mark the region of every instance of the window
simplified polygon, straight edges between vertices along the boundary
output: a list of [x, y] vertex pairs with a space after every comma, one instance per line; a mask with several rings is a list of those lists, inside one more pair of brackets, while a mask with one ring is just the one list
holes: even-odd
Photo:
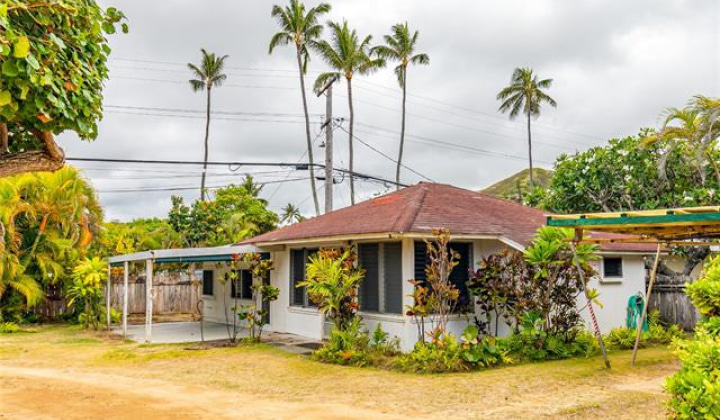
[[622, 263], [622, 258], [618, 257], [614, 257], [610, 258], [603, 258], [603, 276], [607, 278], [619, 278], [623, 276]]
[[402, 247], [400, 242], [389, 242], [385, 243], [358, 244], [358, 258], [360, 267], [365, 270], [365, 276], [359, 288], [359, 301], [362, 312], [372, 312], [401, 314], [403, 306], [401, 252]]
[[203, 271], [202, 294], [205, 295], [212, 296], [214, 293], [214, 271], [210, 270], [205, 270]]
[[[252, 274], [250, 270], [238, 270], [234, 272], [238, 274], [237, 275], [234, 280], [230, 278], [231, 290], [231, 297], [241, 299], [252, 299]], [[229, 276], [229, 273], [225, 275]]]
[[[461, 292], [456, 307], [459, 308], [469, 307], [471, 302], [470, 295], [466, 283], [469, 277], [469, 271], [472, 266], [471, 259], [472, 251], [472, 247], [470, 243], [451, 243], [449, 247], [460, 255], [457, 266], [453, 269], [449, 277], [449, 281]], [[414, 254], [415, 280], [421, 281], [425, 281], [427, 277], [425, 271], [426, 267], [430, 262], [427, 253], [427, 244], [423, 241], [416, 241]]]
[[310, 257], [318, 251], [318, 249], [298, 249], [294, 250], [291, 250], [291, 263], [290, 272], [291, 284], [290, 303], [294, 306], [316, 306], [308, 298], [305, 287], [296, 287], [297, 284], [305, 280], [306, 272], [306, 266]]

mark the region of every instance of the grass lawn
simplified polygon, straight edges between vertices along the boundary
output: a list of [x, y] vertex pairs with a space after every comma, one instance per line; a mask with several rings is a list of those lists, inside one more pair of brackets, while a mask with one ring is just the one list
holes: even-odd
[[259, 418], [318, 419], [413, 418], [664, 418], [666, 396], [662, 390], [664, 378], [679, 368], [674, 357], [666, 348], [641, 349], [637, 368], [629, 367], [630, 352], [612, 352], [613, 370], [604, 370], [600, 358], [582, 359], [522, 365], [462, 374], [420, 375], [326, 365], [264, 345], [193, 350], [184, 345], [142, 345], [65, 326], [47, 326], [30, 333], [0, 335], [0, 419], [102, 418], [107, 419]]

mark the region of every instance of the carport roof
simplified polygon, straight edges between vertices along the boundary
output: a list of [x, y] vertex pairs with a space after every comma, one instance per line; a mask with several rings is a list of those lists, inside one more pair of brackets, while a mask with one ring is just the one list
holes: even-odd
[[119, 265], [126, 262], [152, 260], [158, 263], [176, 263], [199, 262], [208, 262], [231, 261], [234, 255], [252, 253], [263, 253], [260, 249], [252, 245], [245, 244], [241, 245], [235, 245], [201, 248], [194, 248], [155, 250], [141, 252], [110, 257], [108, 260], [111, 265]]

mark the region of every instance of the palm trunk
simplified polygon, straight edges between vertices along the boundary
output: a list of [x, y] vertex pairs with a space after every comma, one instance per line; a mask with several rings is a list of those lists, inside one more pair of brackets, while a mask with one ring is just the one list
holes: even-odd
[[533, 169], [532, 150], [531, 127], [531, 115], [529, 111], [527, 114], [527, 123], [528, 143], [528, 147], [529, 169], [529, 175], [530, 185], [531, 189], [534, 189], [534, 178]]
[[405, 128], [406, 124], [406, 74], [407, 68], [403, 68], [403, 84], [402, 107], [401, 130], [401, 135], [399, 149], [396, 172], [396, 190], [400, 190], [401, 176], [401, 171], [403, 154], [404, 148]]
[[314, 159], [308, 110], [305, 87], [305, 83], [302, 62], [301, 51], [299, 47], [297, 50], [297, 61], [299, 72], [305, 122], [309, 168], [311, 188], [316, 215], [320, 215], [320, 210], [315, 181], [314, 170]]
[[347, 78], [348, 97], [349, 109], [349, 116], [350, 120], [349, 127], [349, 160], [350, 182], [350, 193], [351, 205], [355, 204], [354, 172], [354, 152], [353, 148], [354, 132], [354, 110], [353, 106], [352, 93], [351, 78]]
[[204, 158], [203, 171], [201, 181], [201, 200], [204, 201], [206, 197], [206, 191], [205, 187], [206, 183], [206, 175], [208, 163], [209, 153], [209, 134], [211, 115], [211, 86], [207, 86], [207, 98], [206, 121], [206, 125], [204, 145]]

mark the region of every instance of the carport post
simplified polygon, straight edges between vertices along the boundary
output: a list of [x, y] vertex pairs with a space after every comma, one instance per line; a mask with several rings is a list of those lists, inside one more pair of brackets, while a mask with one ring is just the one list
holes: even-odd
[[129, 263], [128, 260], [124, 262], [123, 279], [123, 293], [122, 316], [122, 326], [123, 336], [126, 337], [127, 335], [127, 323], [128, 301]]
[[152, 326], [153, 304], [153, 263], [152, 259], [146, 259], [146, 299], [145, 334], [145, 342], [149, 344], [152, 340]]
[[631, 365], [635, 367], [636, 358], [643, 327], [647, 314], [651, 295], [653, 286], [656, 279], [658, 270], [661, 250], [661, 243], [658, 241], [657, 249], [653, 266], [650, 276], [648, 287], [643, 308], [642, 314], [638, 322], [636, 337], [633, 350]]
[[111, 275], [112, 269], [110, 264], [108, 264], [107, 279], [106, 302], [106, 311], [107, 331], [110, 332], [111, 320]]

